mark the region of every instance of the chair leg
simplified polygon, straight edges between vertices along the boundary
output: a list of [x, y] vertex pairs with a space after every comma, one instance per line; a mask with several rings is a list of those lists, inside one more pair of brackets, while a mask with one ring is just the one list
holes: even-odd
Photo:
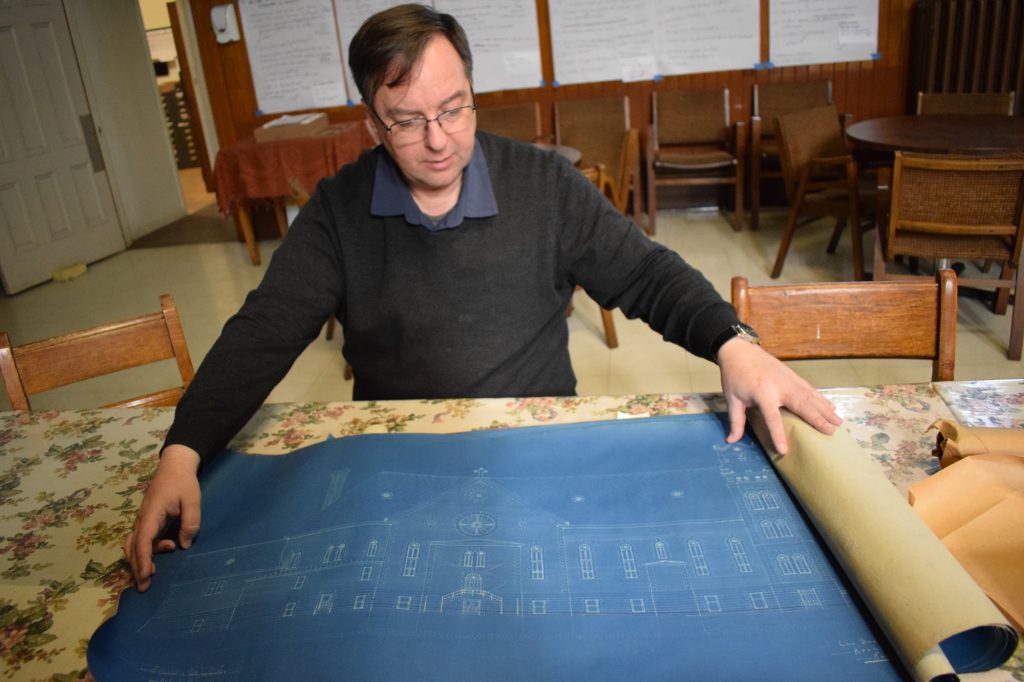
[[734, 208], [735, 212], [734, 221], [734, 227], [736, 231], [742, 231], [744, 226], [745, 219], [744, 200], [745, 190], [742, 171], [736, 173]]
[[780, 243], [776, 259], [772, 270], [770, 276], [774, 279], [780, 276], [786, 256], [790, 247], [791, 243], [796, 227], [798, 215], [799, 196], [789, 211], [786, 223]]
[[617, 333], [614, 323], [614, 319], [611, 311], [603, 308], [601, 308], [601, 314], [607, 346], [613, 349], [618, 347]]
[[648, 176], [647, 191], [647, 234], [651, 236], [655, 235], [656, 231], [656, 180], [653, 172]]
[[886, 263], [881, 242], [881, 229], [877, 230], [874, 238], [872, 280], [879, 281], [887, 279], [886, 274]]
[[830, 254], [834, 254], [838, 246], [841, 236], [846, 224], [846, 219], [841, 217], [836, 219], [836, 223], [827, 246], [826, 252]]
[[854, 277], [855, 281], [862, 281], [864, 277], [864, 262], [858, 181], [858, 172], [855, 164], [851, 161], [847, 166], [847, 175], [849, 210], [849, 218], [852, 244]]
[[[993, 302], [993, 313], [1000, 315], [1005, 315], [1009, 299], [1010, 287], [1002, 287], [995, 290], [995, 298]], [[1008, 262], [1004, 262], [1001, 266], [1000, 279], [1009, 280], [1014, 279], [1014, 273]]]
[[1009, 360], [1020, 361], [1022, 354], [1022, 345], [1024, 345], [1024, 299], [1021, 294], [1024, 290], [1024, 265], [1018, 264], [1015, 280], [1014, 293], [1014, 301], [1010, 327], [1011, 327], [1007, 356]]
[[761, 159], [756, 158], [752, 153], [750, 161], [751, 174], [750, 189], [750, 229], [756, 232], [759, 228], [760, 198], [761, 185], [760, 170]]
[[344, 369], [344, 380], [351, 380], [353, 376], [352, 368], [350, 364], [346, 362]]

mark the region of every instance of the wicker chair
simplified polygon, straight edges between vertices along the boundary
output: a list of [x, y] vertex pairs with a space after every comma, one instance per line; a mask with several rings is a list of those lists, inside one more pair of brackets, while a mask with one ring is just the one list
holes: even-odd
[[932, 381], [951, 381], [954, 377], [957, 310], [957, 285], [955, 272], [947, 269], [939, 272], [934, 281], [896, 282], [849, 282], [750, 287], [745, 277], [732, 278], [732, 302], [740, 320], [757, 328], [766, 351], [783, 360], [836, 358], [926, 358], [932, 360]]
[[834, 254], [845, 223], [850, 222], [852, 243], [854, 279], [863, 279], [864, 271], [861, 236], [857, 165], [852, 155], [847, 151], [834, 104], [784, 115], [777, 120], [784, 180], [790, 207], [771, 277], [779, 278], [799, 220], [805, 217], [833, 216], [836, 220], [827, 251]]
[[750, 225], [753, 230], [759, 229], [760, 195], [764, 180], [782, 177], [775, 119], [783, 115], [832, 103], [832, 81], [824, 81], [754, 84], [752, 98], [752, 115], [750, 123], [750, 170], [751, 176]]
[[525, 102], [527, 103], [482, 107], [477, 108], [477, 128], [500, 135], [525, 142], [537, 142], [543, 140], [540, 106], [538, 102]]
[[742, 230], [744, 219], [744, 185], [746, 145], [746, 126], [740, 121], [730, 128], [729, 115], [729, 90], [652, 93], [652, 123], [649, 129], [645, 168], [647, 192], [648, 232], [654, 235], [656, 228], [656, 191], [659, 186], [687, 186], [730, 185], [734, 187], [734, 208], [733, 229]]
[[920, 115], [927, 114], [999, 114], [1012, 115], [1014, 108], [1015, 92], [1001, 93], [969, 94], [965, 93], [930, 93], [918, 92], [916, 113]]
[[[893, 279], [903, 276], [888, 271], [888, 266], [899, 256], [933, 259], [942, 265], [947, 260], [989, 260], [1002, 265], [999, 277], [960, 278], [960, 286], [996, 288], [993, 310], [1004, 314], [1011, 287], [1019, 302], [1024, 286], [1024, 268], [1019, 267], [1024, 237], [1024, 157], [996, 158], [924, 155], [896, 152], [890, 213], [887, 229], [879, 229], [875, 241], [873, 275], [875, 279]], [[1024, 335], [1024, 303], [1014, 303], [1007, 356], [1013, 360], [1020, 360]]]
[[78, 382], [165, 360], [174, 359], [182, 382], [177, 386], [105, 405], [110, 408], [175, 406], [194, 376], [194, 370], [175, 304], [171, 294], [160, 295], [160, 311], [146, 315], [94, 327], [13, 347], [6, 332], [0, 332], [0, 371], [9, 400], [14, 410], [31, 410], [29, 396]]
[[608, 97], [594, 99], [557, 102], [555, 106], [555, 143], [578, 149], [582, 155], [578, 166], [585, 171], [590, 168], [592, 173], [600, 166], [604, 166], [604, 175], [610, 183], [601, 188], [621, 211], [632, 200], [632, 217], [639, 225], [640, 221], [638, 135], [630, 135], [628, 97]]

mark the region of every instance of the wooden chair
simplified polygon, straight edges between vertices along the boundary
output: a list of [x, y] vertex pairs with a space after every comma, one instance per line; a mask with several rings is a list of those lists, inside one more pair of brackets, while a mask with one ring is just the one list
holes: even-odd
[[750, 287], [745, 277], [732, 278], [732, 302], [739, 319], [758, 330], [763, 348], [781, 360], [836, 358], [926, 358], [932, 360], [932, 381], [948, 381], [954, 379], [957, 307], [957, 285], [955, 272], [947, 269], [939, 272], [934, 281], [821, 283]]
[[525, 103], [485, 107], [480, 105], [477, 110], [477, 128], [482, 130], [525, 142], [537, 142], [543, 140], [541, 112], [539, 102], [527, 102]]
[[660, 186], [685, 186], [732, 185], [734, 189], [734, 208], [733, 229], [742, 230], [744, 219], [744, 186], [746, 143], [746, 128], [741, 121], [730, 127], [729, 90], [725, 88], [719, 91], [652, 93], [652, 122], [648, 130], [645, 175], [647, 191], [648, 233], [654, 234], [656, 227], [656, 189]]
[[15, 410], [31, 410], [29, 396], [77, 382], [168, 359], [175, 359], [183, 383], [179, 386], [103, 406], [106, 408], [175, 406], [194, 376], [194, 371], [173, 298], [168, 293], [160, 296], [161, 311], [13, 347], [7, 333], [0, 331], [0, 369], [9, 400]]
[[1015, 96], [1015, 92], [1001, 93], [930, 93], [918, 92], [916, 113], [920, 115], [927, 114], [998, 114], [1013, 115]]
[[[890, 216], [887, 227], [876, 234], [873, 269], [873, 279], [892, 279], [908, 276], [888, 272], [888, 266], [899, 256], [937, 260], [942, 267], [946, 260], [988, 260], [1002, 265], [999, 277], [960, 278], [960, 286], [996, 288], [993, 311], [1004, 315], [1011, 287], [1018, 301], [1024, 290], [1024, 268], [1019, 267], [1024, 238], [1024, 157], [1003, 158], [927, 155], [896, 152], [894, 164]], [[1014, 303], [1007, 356], [1013, 360], [1020, 360], [1024, 336], [1024, 303]]]
[[602, 188], [617, 207], [626, 206], [632, 198], [632, 218], [640, 224], [639, 163], [638, 132], [634, 138], [630, 133], [628, 97], [606, 97], [594, 99], [555, 102], [555, 143], [579, 149], [581, 157], [578, 167], [583, 170], [604, 166], [605, 176], [612, 184]]
[[762, 184], [766, 180], [782, 177], [779, 147], [775, 120], [780, 116], [803, 110], [832, 104], [832, 85], [830, 80], [822, 81], [754, 84], [752, 95], [752, 114], [750, 124], [750, 228], [756, 231], [759, 227], [759, 220]]
[[780, 275], [799, 220], [804, 217], [833, 216], [837, 220], [827, 249], [828, 253], [834, 253], [845, 224], [850, 222], [853, 256], [854, 279], [861, 280], [864, 276], [863, 256], [862, 252], [857, 164], [852, 154], [847, 151], [837, 112], [833, 104], [784, 115], [776, 120], [785, 187], [790, 207], [771, 277], [776, 279]]

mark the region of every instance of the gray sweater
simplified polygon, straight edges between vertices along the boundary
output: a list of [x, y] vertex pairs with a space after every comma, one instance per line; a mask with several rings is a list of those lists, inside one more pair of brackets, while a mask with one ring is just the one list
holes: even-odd
[[166, 443], [188, 444], [207, 462], [240, 430], [329, 318], [336, 313], [344, 332], [343, 354], [354, 370], [356, 400], [422, 398], [574, 395], [576, 381], [569, 358], [566, 312], [576, 284], [605, 308], [620, 308], [628, 318], [641, 318], [668, 340], [711, 360], [715, 341], [737, 318], [705, 278], [673, 252], [651, 241], [630, 221], [617, 212], [581, 173], [559, 157], [531, 146], [480, 132], [476, 134], [486, 158], [499, 212], [495, 217], [466, 219], [458, 228], [434, 232], [407, 223], [402, 216], [379, 218], [369, 214], [375, 167], [384, 148], [371, 149], [332, 178], [323, 180], [273, 256], [264, 279], [225, 326], [178, 407]]

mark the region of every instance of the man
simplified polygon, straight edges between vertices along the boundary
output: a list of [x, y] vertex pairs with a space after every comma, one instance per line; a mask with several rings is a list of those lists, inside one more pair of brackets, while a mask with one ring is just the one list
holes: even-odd
[[[154, 570], [152, 553], [189, 547], [200, 526], [198, 468], [219, 452], [250, 417], [331, 314], [337, 314], [345, 331], [344, 353], [355, 373], [355, 399], [561, 395], [575, 394], [565, 312], [577, 283], [602, 305], [643, 319], [669, 340], [719, 364], [730, 421], [729, 443], [743, 436], [746, 407], [757, 405], [764, 414], [777, 450], [787, 451], [779, 407], [788, 407], [824, 433], [840, 423], [830, 403], [783, 364], [745, 339], [730, 305], [678, 255], [654, 243], [612, 207], [582, 175], [563, 160], [526, 145], [476, 131], [471, 56], [466, 37], [454, 18], [420, 5], [402, 5], [372, 16], [359, 30], [350, 47], [350, 66], [381, 144], [320, 185], [275, 254], [263, 281], [226, 325], [178, 407], [158, 467], [124, 547], [139, 591], [147, 590]], [[177, 538], [160, 537], [170, 519], [180, 520]]]

